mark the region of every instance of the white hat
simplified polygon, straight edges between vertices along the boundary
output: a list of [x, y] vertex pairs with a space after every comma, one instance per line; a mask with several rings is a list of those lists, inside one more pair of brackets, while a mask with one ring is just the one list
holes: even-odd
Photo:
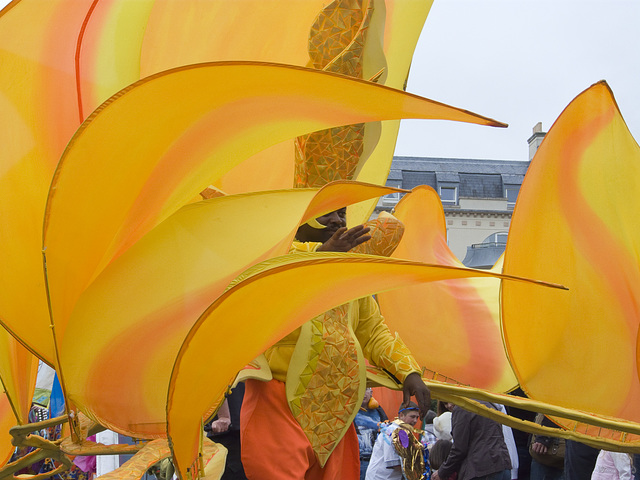
[[451, 431], [451, 412], [445, 412], [433, 419], [434, 432], [437, 438], [441, 440], [452, 440]]

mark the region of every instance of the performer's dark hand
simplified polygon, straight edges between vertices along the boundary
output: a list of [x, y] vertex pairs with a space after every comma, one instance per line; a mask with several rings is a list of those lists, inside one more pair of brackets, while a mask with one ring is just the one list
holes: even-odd
[[420, 410], [420, 417], [424, 417], [430, 408], [431, 398], [430, 391], [423, 381], [421, 377], [417, 372], [413, 372], [406, 377], [403, 386], [403, 402], [400, 408], [405, 408], [409, 406], [411, 396], [414, 396]]
[[371, 235], [367, 235], [371, 229], [362, 225], [359, 225], [347, 230], [346, 227], [339, 228], [330, 238], [317, 249], [317, 251], [346, 252], [359, 245], [371, 239]]

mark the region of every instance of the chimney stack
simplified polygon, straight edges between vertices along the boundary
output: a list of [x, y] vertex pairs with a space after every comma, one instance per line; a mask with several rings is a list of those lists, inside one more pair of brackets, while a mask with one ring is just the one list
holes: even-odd
[[547, 132], [542, 132], [542, 123], [538, 122], [533, 128], [533, 132], [532, 136], [528, 139], [529, 151], [529, 161], [532, 160], [537, 150], [545, 136]]

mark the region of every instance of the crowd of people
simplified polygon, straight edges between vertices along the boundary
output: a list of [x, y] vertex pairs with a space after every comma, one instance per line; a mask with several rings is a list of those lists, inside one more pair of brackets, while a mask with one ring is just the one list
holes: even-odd
[[[575, 441], [565, 440], [558, 437], [534, 435], [512, 430], [508, 427], [449, 403], [438, 402], [438, 415], [432, 411], [423, 419], [422, 430], [414, 428], [415, 435], [420, 438], [426, 460], [422, 479], [445, 480], [506, 480], [510, 479], [531, 480], [639, 480], [640, 455], [599, 450]], [[402, 422], [415, 428], [416, 422], [414, 417], [406, 417], [401, 409], [395, 422], [381, 422], [369, 463], [386, 464], [386, 471], [379, 468], [369, 472], [363, 462], [361, 469], [361, 479], [372, 480], [410, 479], [401, 469], [403, 455], [393, 448], [389, 432], [395, 430], [394, 424]], [[545, 427], [560, 428], [541, 413], [534, 420]], [[505, 411], [504, 406], [481, 401], [487, 407]], [[517, 438], [524, 439], [523, 445], [518, 445]]]
[[[526, 434], [508, 427], [449, 403], [437, 402], [436, 411], [431, 409], [421, 419], [418, 405], [413, 402], [400, 408], [395, 419], [390, 419], [374, 397], [371, 388], [367, 388], [360, 408], [353, 423], [358, 440], [360, 480], [510, 480], [639, 480], [640, 456], [596, 449], [580, 443], [555, 437]], [[240, 453], [240, 410], [245, 386], [241, 383], [231, 393], [218, 415], [205, 429], [210, 438], [228, 449], [226, 469], [222, 480], [246, 480]], [[548, 418], [538, 413], [534, 420], [544, 426], [559, 428]], [[481, 402], [488, 407], [503, 411], [503, 405]], [[406, 440], [412, 435], [416, 442], [403, 442], [402, 432], [406, 432]]]

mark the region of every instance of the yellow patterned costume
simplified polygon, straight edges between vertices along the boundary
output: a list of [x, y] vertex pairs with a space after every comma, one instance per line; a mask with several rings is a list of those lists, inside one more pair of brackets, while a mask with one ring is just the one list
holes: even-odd
[[[421, 369], [399, 337], [390, 332], [381, 315], [377, 304], [372, 297], [364, 297], [337, 307], [314, 318], [270, 347], [265, 353], [274, 381], [285, 382], [287, 402], [295, 420], [302, 430], [316, 457], [320, 467], [324, 466], [332, 453], [350, 427], [364, 396], [366, 381], [365, 359], [392, 374], [401, 384], [411, 372], [421, 373]], [[292, 252], [313, 252], [322, 244], [293, 242]], [[243, 459], [255, 454], [243, 450]]]
[[[337, 307], [314, 318], [270, 347], [265, 353], [274, 381], [285, 382], [286, 401], [293, 416], [290, 420], [300, 426], [321, 470], [333, 452], [348, 455], [338, 446], [352, 424], [363, 398], [366, 385], [366, 360], [388, 372], [401, 384], [411, 372], [421, 373], [421, 369], [400, 338], [392, 334], [384, 323], [377, 304], [372, 297], [365, 297]], [[315, 20], [309, 35], [309, 67], [335, 72], [363, 79], [366, 40], [374, 9], [374, 0], [339, 0], [328, 3]], [[299, 188], [323, 186], [334, 180], [352, 179], [360, 164], [367, 156], [365, 145], [365, 124], [360, 123], [314, 132], [297, 138], [295, 142], [295, 163], [294, 186]], [[382, 216], [373, 224], [371, 240], [351, 251], [389, 256], [401, 238], [404, 227], [396, 218]], [[385, 75], [386, 65], [381, 56], [369, 53], [369, 69], [375, 73], [370, 80], [374, 81]], [[277, 453], [266, 454], [256, 446], [257, 451], [248, 453], [243, 439], [243, 462], [251, 456], [262, 456], [266, 462], [275, 463]], [[313, 252], [322, 244], [294, 242], [291, 252]], [[322, 473], [308, 471], [304, 476], [301, 469], [281, 478], [324, 478]], [[370, 125], [369, 141], [377, 142], [378, 125]], [[267, 469], [271, 479], [280, 472]], [[340, 471], [341, 478], [348, 478], [349, 472]], [[296, 464], [295, 458], [289, 458], [286, 463]], [[287, 439], [290, 449], [295, 440]], [[267, 478], [263, 469], [259, 478]], [[329, 473], [334, 467], [330, 465], [326, 469]]]

